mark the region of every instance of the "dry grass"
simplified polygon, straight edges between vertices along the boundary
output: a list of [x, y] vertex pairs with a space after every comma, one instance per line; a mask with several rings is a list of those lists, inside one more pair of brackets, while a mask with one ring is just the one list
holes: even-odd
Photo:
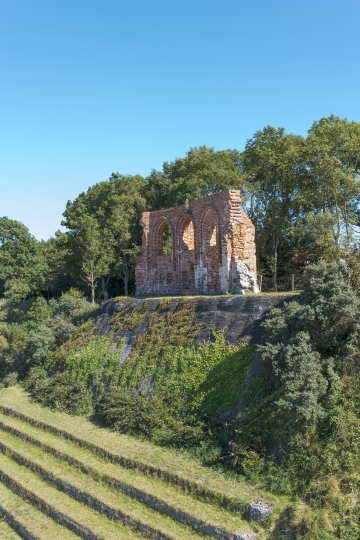
[[148, 441], [143, 441], [138, 438], [113, 432], [106, 428], [98, 427], [85, 418], [73, 416], [63, 413], [50, 410], [30, 401], [27, 393], [19, 386], [14, 386], [0, 391], [0, 405], [11, 408], [35, 419], [61, 429], [81, 439], [101, 447], [114, 454], [149, 465], [153, 466], [190, 480], [199, 484], [203, 487], [214, 491], [237, 500], [251, 500], [259, 496], [265, 497], [273, 503], [277, 501], [268, 494], [264, 494], [240, 479], [229, 478], [219, 471], [217, 472], [202, 465], [189, 454], [184, 451], [178, 451], [157, 446]]
[[[29, 503], [25, 501], [11, 491], [11, 490], [0, 483], [0, 502], [3, 507], [22, 525], [32, 534], [41, 540], [46, 540], [60, 538], [63, 540], [77, 540], [78, 536], [54, 521], [49, 517], [43, 514]], [[0, 522], [0, 536], [1, 540], [16, 539], [22, 538], [6, 523], [2, 519]]]
[[[21, 538], [6, 522], [3, 518], [0, 517], [0, 538], [3, 540], [20, 540]], [[0, 485], [0, 489], [1, 491], [1, 487]]]
[[[240, 522], [239, 518], [213, 505], [197, 500], [177, 487], [164, 482], [158, 478], [146, 475], [139, 471], [126, 469], [110, 462], [72, 443], [45, 431], [40, 430], [16, 418], [9, 417], [0, 413], [0, 421], [4, 424], [14, 428], [36, 439], [42, 443], [50, 446], [54, 449], [80, 461], [86, 466], [90, 467], [99, 473], [98, 477], [104, 474], [112, 477], [119, 481], [135, 487], [143, 492], [158, 498], [164, 501], [178, 511], [184, 511], [211, 524], [232, 530], [239, 528], [245, 529], [247, 525]], [[16, 441], [11, 439], [15, 446]], [[251, 502], [248, 498], [246, 502]], [[5, 437], [6, 433], [1, 434]]]
[[[110, 507], [124, 513], [134, 519], [175, 539], [181, 540], [194, 539], [203, 537], [188, 527], [172, 519], [153, 510], [139, 502], [102, 483], [91, 478], [85, 474], [56, 458], [46, 453], [40, 449], [13, 436], [7, 433], [1, 432], [1, 442], [6, 446], [58, 478], [62, 481], [70, 484], [80, 491], [85, 492]], [[238, 525], [242, 525], [241, 521], [230, 515], [230, 522], [235, 524], [235, 531]]]
[[[88, 528], [95, 534], [106, 540], [134, 540], [141, 537], [127, 527], [110, 520], [101, 514], [70, 498], [49, 485], [25, 467], [17, 464], [6, 456], [0, 454], [0, 469], [25, 488], [38, 496], [70, 518]], [[62, 538], [62, 534], [58, 537]], [[51, 539], [51, 536], [46, 537]]]

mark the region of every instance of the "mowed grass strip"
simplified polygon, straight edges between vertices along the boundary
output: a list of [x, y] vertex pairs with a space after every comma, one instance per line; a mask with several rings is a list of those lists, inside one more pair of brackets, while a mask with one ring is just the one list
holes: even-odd
[[279, 501], [270, 494], [261, 492], [244, 481], [237, 479], [229, 478], [221, 472], [214, 473], [210, 468], [204, 466], [186, 452], [159, 447], [149, 442], [123, 434], [116, 433], [106, 428], [100, 428], [83, 417], [75, 417], [64, 413], [54, 412], [31, 401], [28, 395], [19, 385], [0, 390], [0, 406], [22, 414], [39, 423], [48, 424], [49, 428], [60, 429], [79, 440], [80, 447], [82, 441], [128, 461], [130, 468], [139, 468], [148, 473], [152, 472], [165, 480], [176, 483], [188, 491], [192, 491], [198, 498], [202, 497], [207, 500], [226, 507], [241, 509], [244, 500], [252, 500], [259, 496], [276, 506]]
[[57, 510], [72, 520], [78, 523], [87, 529], [90, 529], [93, 534], [104, 540], [135, 540], [144, 537], [129, 528], [109, 519], [100, 513], [78, 502], [51, 486], [25, 467], [18, 464], [5, 455], [0, 454], [0, 470], [24, 488], [43, 500]]
[[0, 450], [11, 451], [5, 455], [18, 462], [22, 462], [30, 469], [60, 490], [65, 490], [70, 496], [87, 501], [91, 505], [96, 506], [103, 505], [103, 512], [111, 516], [116, 511], [133, 522], [135, 528], [139, 523], [139, 527], [146, 526], [150, 531], [158, 532], [160, 536], [182, 540], [204, 538], [204, 536], [192, 529], [166, 516], [127, 496], [110, 486], [103, 484], [100, 479], [97, 481], [61, 460], [45, 452], [39, 448], [8, 433], [2, 431], [1, 436]]
[[[230, 530], [245, 529], [249, 526], [240, 519], [240, 513], [236, 516], [219, 507], [197, 500], [177, 487], [161, 481], [161, 479], [143, 474], [135, 470], [129, 470], [114, 464], [72, 443], [52, 434], [34, 427], [19, 419], [0, 414], [0, 430], [5, 428], [18, 430], [20, 436], [28, 436], [40, 444], [46, 444], [49, 451], [56, 453], [61, 452], [64, 457], [59, 459], [76, 460], [79, 468], [90, 469], [92, 479], [99, 479], [109, 485], [113, 484], [113, 480], [120, 482], [131, 490], [132, 487], [144, 494], [144, 498], [149, 495], [160, 503], [164, 502], [173, 511], [171, 515], [180, 520], [185, 519], [183, 514], [187, 513], [187, 524], [192, 517], [211, 526]], [[244, 514], [247, 513], [249, 501], [244, 502]]]
[[[0, 503], [3, 508], [31, 534], [40, 540], [44, 540], [60, 538], [63, 540], [77, 540], [79, 537], [55, 521], [38, 510], [29, 503], [21, 498], [8, 488], [4, 484], [0, 483]], [[23, 538], [18, 534], [6, 523], [7, 530], [4, 525], [4, 520], [0, 520], [0, 536], [1, 540], [5, 538], [14, 539]]]
[[3, 540], [20, 540], [22, 537], [18, 534], [16, 532], [5, 520], [0, 514], [0, 538]]

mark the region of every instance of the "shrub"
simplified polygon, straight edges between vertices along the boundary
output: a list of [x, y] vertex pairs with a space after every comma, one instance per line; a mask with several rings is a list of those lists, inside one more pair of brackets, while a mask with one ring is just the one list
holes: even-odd
[[58, 348], [60, 346], [72, 337], [76, 329], [76, 326], [67, 320], [60, 314], [55, 316], [54, 318], [49, 320], [49, 325], [53, 332], [55, 340], [55, 344]]
[[331, 393], [339, 390], [341, 363], [340, 359], [351, 350], [351, 342], [357, 331], [353, 321], [359, 309], [359, 302], [350, 285], [346, 266], [340, 262], [329, 264], [322, 262], [318, 265], [308, 267], [304, 276], [304, 290], [298, 301], [288, 304], [282, 309], [274, 309], [264, 323], [266, 331], [266, 344], [259, 349], [269, 377], [277, 390], [277, 406], [291, 412], [289, 419], [313, 425], [324, 415], [324, 406]]
[[35, 300], [27, 313], [26, 318], [29, 328], [35, 328], [43, 324], [46, 319], [50, 316], [50, 310], [48, 304], [42, 296], [38, 296]]
[[43, 405], [55, 409], [74, 415], [89, 414], [92, 410], [92, 404], [91, 395], [84, 383], [75, 381], [66, 373], [59, 373], [52, 377], [47, 377], [46, 371], [37, 367], [31, 370], [24, 386], [31, 392], [34, 399]]
[[122, 351], [123, 342], [121, 340], [116, 346], [110, 337], [99, 337], [95, 342], [91, 342], [83, 347], [80, 351], [73, 351], [66, 357], [64, 365], [64, 370], [72, 380], [84, 384], [88, 387], [95, 387], [100, 385], [101, 389], [106, 386], [114, 384], [118, 381], [120, 365], [120, 359]]
[[18, 375], [16, 372], [11, 372], [5, 376], [3, 382], [5, 387], [9, 387], [13, 386], [17, 383]]
[[45, 326], [41, 326], [35, 329], [30, 330], [28, 338], [26, 345], [26, 351], [32, 363], [39, 364], [44, 362], [52, 349], [55, 343], [54, 335], [51, 329]]
[[28, 335], [27, 330], [22, 326], [16, 323], [13, 323], [8, 325], [6, 332], [6, 336], [8, 343], [8, 348], [10, 353], [14, 353], [24, 348], [27, 341]]

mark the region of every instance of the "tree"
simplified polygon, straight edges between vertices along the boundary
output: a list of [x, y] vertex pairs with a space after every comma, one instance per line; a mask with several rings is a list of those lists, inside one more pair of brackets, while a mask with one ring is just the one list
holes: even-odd
[[88, 193], [91, 207], [102, 230], [106, 231], [108, 241], [112, 251], [112, 270], [115, 275], [121, 276], [124, 284], [124, 290], [126, 297], [129, 293], [129, 283], [134, 274], [136, 261], [141, 252], [142, 229], [140, 223], [141, 214], [146, 208], [146, 201], [143, 193], [145, 189], [145, 180], [140, 175], [132, 176], [125, 176], [118, 173], [113, 173], [107, 182], [102, 182], [93, 187]]
[[73, 257], [75, 265], [86, 280], [90, 283], [93, 293], [97, 280], [101, 278], [104, 299], [107, 299], [106, 285], [113, 274], [121, 277], [124, 283], [125, 296], [129, 294], [129, 283], [134, 271], [136, 260], [141, 251], [141, 244], [142, 230], [140, 224], [141, 213], [146, 207], [146, 202], [143, 194], [145, 182], [141, 176], [125, 176], [118, 173], [113, 173], [108, 181], [97, 184], [78, 196], [73, 203], [69, 201], [63, 215], [66, 219], [61, 223], [69, 228], [68, 238], [69, 256]]
[[154, 210], [172, 207], [183, 204], [187, 200], [194, 200], [227, 189], [241, 189], [244, 179], [241, 168], [241, 154], [236, 150], [227, 150], [217, 151], [205, 145], [200, 147], [191, 148], [184, 158], [177, 158], [172, 162], [164, 162], [162, 173], [154, 170], [147, 179], [146, 193], [149, 209]]
[[40, 245], [42, 252], [47, 264], [47, 270], [45, 288], [47, 299], [49, 300], [51, 296], [58, 297], [65, 291], [73, 287], [79, 286], [79, 279], [72, 267], [78, 257], [70, 256], [69, 251], [68, 236], [60, 231], [56, 231], [55, 237], [51, 237], [46, 241], [41, 241]]
[[110, 265], [112, 261], [112, 253], [109, 244], [109, 240], [107, 231], [102, 229], [96, 218], [93, 214], [84, 193], [83, 193], [73, 202], [68, 201], [66, 209], [63, 215], [66, 219], [61, 223], [70, 229], [67, 235], [68, 256], [75, 258], [75, 268], [77, 267], [81, 278], [91, 289], [92, 304], [95, 302], [95, 291], [97, 284], [97, 280], [104, 275], [108, 274]]
[[47, 268], [46, 262], [42, 254], [39, 243], [29, 232], [27, 228], [21, 223], [3, 216], [0, 220], [0, 286], [6, 297], [19, 300], [28, 296], [38, 294], [44, 287]]
[[[352, 243], [354, 227], [358, 222], [360, 190], [360, 123], [352, 122], [331, 115], [327, 118], [323, 118], [313, 124], [309, 132], [306, 143], [307, 150], [306, 163], [307, 176], [308, 180], [301, 201], [302, 206], [317, 215], [326, 214], [333, 220], [330, 229], [333, 236], [333, 243], [339, 248], [348, 246]], [[330, 257], [334, 256], [332, 251]]]
[[271, 311], [264, 324], [266, 331], [266, 343], [259, 349], [269, 378], [275, 385], [278, 408], [289, 411], [294, 422], [302, 422], [308, 425], [314, 424], [323, 416], [326, 400], [333, 390], [339, 390], [339, 375], [343, 375], [342, 371], [344, 363], [346, 372], [352, 363], [350, 358], [354, 350], [354, 339], [358, 343], [358, 330], [354, 321], [358, 318], [359, 301], [349, 282], [348, 268], [345, 264], [337, 262], [327, 263], [323, 261], [316, 265], [312, 265], [307, 268], [304, 275], [304, 289], [297, 301], [290, 302], [282, 308], [276, 308]]
[[297, 198], [297, 193], [301, 190], [305, 144], [304, 139], [300, 136], [286, 134], [283, 128], [276, 128], [268, 126], [261, 131], [256, 132], [253, 138], [248, 140], [242, 159], [246, 180], [245, 186], [249, 199], [249, 217], [253, 220], [256, 230], [256, 239], [259, 264], [272, 270], [275, 291], [277, 289], [277, 275], [282, 252], [282, 245], [292, 225], [299, 214], [300, 209]]

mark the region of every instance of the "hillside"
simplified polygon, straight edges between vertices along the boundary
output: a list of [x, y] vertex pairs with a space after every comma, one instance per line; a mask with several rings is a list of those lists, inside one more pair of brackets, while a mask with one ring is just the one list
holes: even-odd
[[[188, 454], [157, 447], [151, 444], [95, 426], [84, 419], [50, 411], [30, 402], [26, 394], [18, 386], [0, 391], [0, 426], [1, 436], [0, 475], [2, 483], [1, 506], [41, 540], [64, 531], [65, 538], [73, 538], [72, 531], [84, 538], [136, 538], [140, 535], [163, 539], [218, 538], [244, 540], [252, 538], [274, 538], [271, 532], [286, 502], [243, 481], [227, 477], [219, 471], [211, 471]], [[249, 504], [260, 499], [269, 501], [274, 509], [271, 521], [266, 524], [266, 529], [249, 520]], [[12, 500], [18, 497], [18, 505], [15, 516]], [[52, 524], [47, 515], [60, 522]], [[33, 517], [34, 513], [39, 515], [36, 525]]]
[[[188, 538], [201, 534], [236, 539], [247, 533], [260, 539], [357, 540], [360, 533], [360, 515], [358, 511], [360, 451], [359, 335], [360, 302], [350, 283], [347, 265], [322, 263], [307, 268], [303, 291], [297, 295], [197, 297], [135, 299], [118, 297], [93, 310], [75, 290], [48, 304], [41, 298], [23, 305], [4, 304], [1, 314], [3, 387], [0, 391], [3, 483], [10, 498], [2, 511], [3, 515], [25, 499], [24, 514], [34, 521], [33, 511], [44, 512], [42, 493], [46, 493], [51, 507], [47, 515], [54, 515], [54, 507], [77, 523], [72, 528], [94, 523], [92, 513], [82, 521], [71, 514], [66, 497], [70, 495], [105, 514], [105, 538], [111, 538], [106, 519], [114, 516], [124, 525], [155, 537]], [[252, 517], [269, 504], [273, 513], [261, 524], [253, 523]], [[27, 478], [31, 489], [22, 491], [21, 478]], [[109, 493], [115, 485], [120, 494]]]

